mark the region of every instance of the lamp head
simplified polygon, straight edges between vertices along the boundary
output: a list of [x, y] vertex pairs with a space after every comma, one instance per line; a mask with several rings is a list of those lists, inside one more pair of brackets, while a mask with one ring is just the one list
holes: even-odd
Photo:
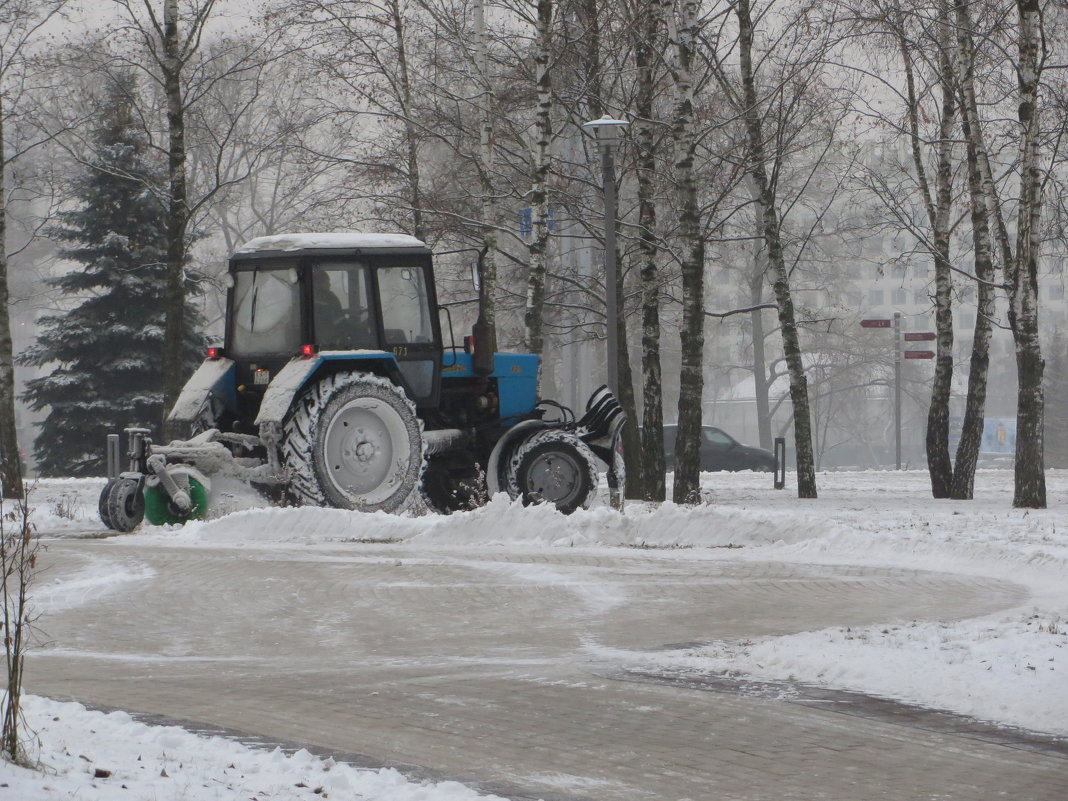
[[618, 146], [622, 139], [624, 129], [629, 123], [624, 120], [614, 119], [607, 114], [598, 119], [584, 123], [582, 127], [592, 132], [599, 146], [610, 148]]

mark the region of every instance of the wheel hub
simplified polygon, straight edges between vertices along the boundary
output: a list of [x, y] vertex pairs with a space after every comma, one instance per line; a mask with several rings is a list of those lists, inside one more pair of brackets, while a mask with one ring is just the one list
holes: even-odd
[[532, 464], [528, 476], [528, 482], [532, 490], [536, 491], [544, 500], [557, 503], [569, 500], [574, 493], [578, 491], [580, 484], [580, 466], [566, 454], [557, 452], [544, 454]]
[[[357, 443], [353, 452], [354, 458], [361, 462], [369, 462], [375, 457], [377, 450], [373, 444], [365, 439]], [[356, 433], [363, 435], [362, 430]]]
[[367, 504], [377, 503], [392, 492], [397, 480], [398, 471], [403, 472], [401, 458], [408, 450], [408, 435], [402, 419], [389, 405], [372, 398], [358, 398], [345, 405], [331, 420], [325, 433], [325, 462], [329, 478], [339, 490], [360, 503]]

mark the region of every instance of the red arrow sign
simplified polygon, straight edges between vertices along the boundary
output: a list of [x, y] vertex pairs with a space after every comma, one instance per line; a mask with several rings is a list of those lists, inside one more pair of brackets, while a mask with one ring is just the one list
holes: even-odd
[[865, 319], [860, 321], [860, 326], [867, 328], [890, 328], [893, 322], [889, 319]]
[[904, 351], [904, 357], [907, 359], [933, 359], [935, 356], [935, 352], [923, 350], [925, 351]]
[[936, 339], [936, 334], [932, 332], [921, 332], [917, 333], [904, 333], [903, 337], [904, 341], [910, 342], [915, 341], [932, 341]]

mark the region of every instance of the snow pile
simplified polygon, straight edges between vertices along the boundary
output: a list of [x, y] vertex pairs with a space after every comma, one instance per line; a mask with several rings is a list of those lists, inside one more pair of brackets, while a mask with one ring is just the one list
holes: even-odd
[[[92, 479], [47, 479], [25, 482], [31, 512], [30, 521], [36, 530], [43, 535], [79, 534], [94, 530], [103, 530], [97, 506], [99, 495], [106, 482], [104, 478]], [[0, 509], [4, 514], [17, 513], [16, 501], [1, 500]], [[10, 521], [5, 521], [5, 525], [11, 525]]]
[[799, 681], [942, 708], [987, 721], [1068, 736], [1068, 617], [1022, 612], [958, 622], [911, 622], [854, 629], [836, 628], [751, 641], [715, 643], [707, 647], [664, 655], [651, 666], [694, 674], [720, 674], [775, 681]]
[[484, 796], [456, 782], [428, 783], [410, 782], [394, 769], [366, 770], [314, 756], [303, 749], [289, 756], [278, 749], [271, 751], [252, 749], [222, 737], [199, 737], [176, 727], [146, 726], [120, 711], [107, 714], [86, 710], [81, 704], [57, 702], [32, 696], [24, 699], [27, 731], [35, 732], [43, 750], [30, 756], [39, 762], [39, 770], [22, 769], [0, 759], [0, 797], [28, 801], [55, 801], [62, 798], [102, 801], [232, 801], [238, 799], [293, 801], [320, 799], [366, 799], [370, 801], [465, 801], [498, 797]]
[[563, 516], [548, 506], [525, 507], [501, 492], [482, 508], [448, 515], [403, 516], [379, 512], [364, 514], [341, 510], [312, 508], [247, 508], [238, 514], [171, 527], [145, 527], [131, 535], [148, 544], [197, 547], [207, 545], [257, 548], [293, 544], [413, 541], [432, 546], [598, 546], [721, 547], [730, 545], [769, 546], [777, 543], [806, 541], [828, 534], [828, 521], [817, 518], [795, 520], [788, 528], [760, 516], [710, 506], [682, 507], [669, 502], [661, 505], [630, 504], [623, 516], [604, 506]]

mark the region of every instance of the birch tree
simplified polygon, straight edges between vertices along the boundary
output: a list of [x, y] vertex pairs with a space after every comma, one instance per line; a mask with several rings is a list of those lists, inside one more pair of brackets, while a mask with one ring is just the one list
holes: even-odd
[[536, 0], [535, 77], [537, 100], [535, 139], [533, 146], [530, 196], [532, 242], [529, 247], [529, 267], [524, 315], [526, 345], [530, 353], [541, 355], [544, 348], [543, 322], [545, 311], [545, 292], [549, 238], [549, 206], [550, 146], [553, 140], [553, 101], [551, 64], [553, 53], [553, 28], [554, 0]]
[[702, 235], [695, 164], [696, 139], [694, 113], [694, 62], [696, 55], [699, 3], [694, 0], [665, 0], [661, 5], [670, 56], [669, 72], [675, 95], [671, 124], [679, 221], [678, 237], [680, 241], [683, 315], [681, 338], [682, 356], [673, 498], [676, 503], [695, 503], [699, 498], [699, 447], [701, 435], [703, 395], [705, 242]]
[[[994, 247], [1001, 262], [1008, 303], [1008, 320], [1015, 346], [1017, 373], [1017, 430], [1013, 505], [1017, 507], [1042, 508], [1046, 506], [1043, 437], [1044, 396], [1043, 391], [1044, 364], [1039, 335], [1038, 270], [1040, 251], [1040, 226], [1049, 156], [1046, 152], [1048, 132], [1042, 129], [1041, 81], [1047, 58], [1043, 47], [1044, 27], [1039, 0], [1019, 0], [1014, 4], [1015, 18], [1007, 30], [1011, 43], [1005, 50], [1016, 54], [1010, 66], [1016, 80], [1014, 88], [1005, 92], [1006, 102], [1015, 105], [1015, 122], [1012, 133], [1017, 145], [1016, 159], [1010, 174], [1016, 213], [1014, 243], [1006, 221], [1008, 203], [1001, 198], [1007, 188], [1000, 186], [991, 164], [995, 158], [986, 129], [991, 123], [980, 114], [985, 105], [974, 82], [962, 92], [962, 112], [965, 117], [970, 146], [975, 149], [976, 163], [993, 229]], [[973, 32], [975, 23], [956, 5], [958, 25], [964, 21]]]
[[890, 23], [897, 42], [904, 74], [907, 134], [920, 199], [926, 211], [929, 231], [921, 233], [920, 240], [930, 253], [934, 263], [934, 291], [936, 342], [936, 357], [926, 431], [926, 452], [933, 497], [949, 498], [953, 472], [949, 451], [949, 400], [953, 374], [952, 278], [950, 256], [953, 195], [953, 135], [956, 117], [956, 86], [954, 46], [948, 3], [938, 2], [932, 18], [922, 19], [927, 40], [932, 42], [933, 54], [927, 59], [932, 63], [938, 90], [937, 128], [934, 133], [935, 171], [933, 188], [927, 174], [927, 159], [920, 130], [921, 100], [918, 96], [912, 46], [906, 28], [905, 15], [898, 6], [889, 11]]
[[6, 183], [6, 177], [12, 165], [51, 136], [44, 134], [25, 136], [26, 130], [19, 136], [14, 123], [27, 100], [27, 88], [30, 69], [29, 52], [45, 25], [63, 11], [67, 0], [0, 0], [0, 156], [0, 491], [5, 498], [23, 498], [23, 480], [20, 450], [15, 423], [15, 392], [14, 359], [10, 317], [8, 205], [11, 188]]
[[1043, 418], [1044, 406], [1043, 383], [1044, 365], [1039, 334], [1038, 271], [1041, 243], [1041, 221], [1046, 173], [1043, 157], [1044, 143], [1041, 121], [1043, 99], [1040, 95], [1042, 74], [1045, 67], [1044, 24], [1040, 0], [1017, 0], [1018, 27], [1017, 38], [1017, 66], [1019, 138], [1019, 202], [1017, 208], [1015, 258], [1006, 260], [1009, 301], [1008, 316], [1015, 344], [1018, 378], [1014, 503], [1016, 507], [1046, 508], [1043, 437]]
[[663, 434], [663, 384], [661, 358], [661, 326], [660, 313], [661, 277], [659, 268], [660, 248], [657, 232], [658, 123], [654, 106], [660, 74], [659, 57], [664, 39], [660, 16], [646, 12], [644, 3], [639, 0], [631, 6], [635, 35], [634, 60], [636, 72], [635, 139], [637, 146], [638, 251], [641, 291], [642, 426], [641, 434], [640, 498], [660, 503], [666, 499], [665, 462]]
[[973, 498], [974, 478], [983, 431], [990, 357], [989, 352], [995, 308], [995, 281], [991, 234], [991, 216], [990, 199], [984, 190], [980, 156], [985, 149], [981, 130], [972, 130], [978, 116], [967, 110], [978, 108], [975, 96], [975, 81], [976, 57], [969, 7], [963, 2], [955, 2], [953, 8], [957, 35], [959, 109], [967, 156], [967, 181], [970, 209], [975, 280], [977, 285], [977, 310], [969, 366], [968, 391], [961, 432], [954, 464], [950, 497], [957, 499]]
[[758, 211], [761, 218], [773, 290], [776, 301], [784, 355], [790, 378], [790, 394], [793, 407], [795, 448], [797, 464], [798, 497], [815, 498], [817, 494], [810, 409], [806, 374], [802, 358], [798, 328], [781, 234], [780, 217], [775, 186], [767, 171], [768, 155], [765, 149], [765, 139], [754, 57], [755, 28], [749, 0], [739, 0], [732, 6], [738, 22], [738, 46], [742, 103], [741, 112], [748, 142], [747, 168], [751, 179]]

